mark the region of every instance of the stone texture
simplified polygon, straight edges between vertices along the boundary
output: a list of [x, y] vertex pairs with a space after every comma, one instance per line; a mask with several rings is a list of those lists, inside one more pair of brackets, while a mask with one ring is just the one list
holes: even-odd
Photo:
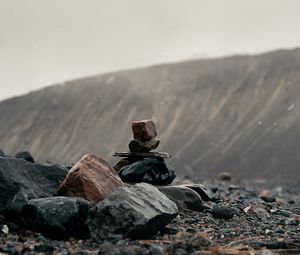
[[55, 165], [49, 165], [33, 164], [21, 159], [9, 158], [0, 158], [0, 214], [4, 215], [13, 221], [20, 224], [21, 222], [20, 214], [23, 206], [30, 199], [52, 196], [55, 192], [59, 183], [63, 180], [67, 173], [67, 169], [61, 166]]
[[172, 183], [176, 176], [174, 171], [172, 168], [165, 164], [164, 160], [160, 158], [150, 158], [142, 160], [124, 167], [119, 171], [119, 175], [124, 182], [134, 183], [145, 182], [157, 185], [166, 185]]
[[34, 159], [31, 154], [30, 152], [26, 151], [20, 151], [22, 152], [18, 152], [15, 156], [16, 158], [20, 158], [32, 163], [35, 163]]
[[155, 187], [149, 184], [142, 183], [127, 187], [121, 187], [105, 200], [90, 209], [87, 220], [91, 236], [94, 239], [107, 239], [111, 236], [118, 234], [124, 237], [139, 238], [143, 238], [157, 232], [175, 218], [178, 213], [177, 205], [169, 199]]
[[111, 194], [114, 190], [123, 185], [122, 181], [119, 177], [115, 170], [110, 167], [107, 162], [97, 156], [88, 154], [79, 160], [71, 169], [68, 173], [66, 177], [59, 187], [57, 191], [57, 195], [61, 196], [82, 197], [89, 201], [93, 203], [97, 203], [103, 200]]
[[132, 127], [133, 135], [134, 139], [144, 142], [144, 141], [148, 141], [156, 137], [157, 135], [157, 133], [155, 125], [153, 121], [154, 120], [149, 119], [148, 120], [134, 121], [132, 123]]
[[88, 201], [82, 198], [58, 197], [47, 197], [49, 198], [34, 199], [29, 201], [22, 209], [22, 215], [28, 228], [34, 231], [42, 233], [45, 236], [56, 239], [65, 239], [71, 237], [82, 238], [86, 238], [90, 235], [86, 223], [88, 211], [91, 205]]
[[204, 209], [203, 203], [201, 198], [198, 193], [191, 189], [187, 187], [181, 186], [160, 186], [162, 187], [158, 187], [159, 191], [160, 191], [166, 195], [169, 199], [176, 203], [178, 209], [183, 210], [187, 209], [197, 211], [203, 211]]
[[218, 176], [219, 179], [223, 181], [231, 181], [232, 177], [230, 173], [228, 172], [221, 172]]
[[182, 185], [179, 186], [181, 186], [189, 188], [193, 190], [199, 194], [202, 200], [206, 202], [211, 201], [214, 197], [213, 193], [204, 187], [203, 185], [199, 184], [186, 184]]
[[125, 166], [129, 165], [138, 161], [142, 160], [144, 158], [136, 158], [130, 157], [132, 158], [126, 158], [122, 159], [115, 163], [112, 167], [116, 172], [120, 172], [118, 171]]
[[0, 149], [0, 157], [5, 157], [5, 155], [4, 151]]
[[142, 142], [140, 141], [135, 139], [130, 141], [129, 146], [129, 150], [132, 152], [150, 152], [150, 151], [155, 149], [159, 146], [160, 140], [154, 138], [148, 141]]
[[232, 208], [228, 206], [221, 206], [217, 205], [219, 206], [214, 206], [212, 210], [212, 214], [214, 218], [226, 219], [227, 220], [231, 219], [234, 215], [234, 212]]

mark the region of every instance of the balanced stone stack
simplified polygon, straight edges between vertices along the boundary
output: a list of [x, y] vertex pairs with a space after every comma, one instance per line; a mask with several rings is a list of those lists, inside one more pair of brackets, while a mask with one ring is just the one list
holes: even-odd
[[136, 121], [132, 122], [132, 127], [133, 135], [134, 139], [130, 141], [129, 146], [130, 151], [133, 152], [149, 152], [157, 148], [160, 142], [161, 141], [155, 137], [157, 137], [157, 133], [155, 125], [153, 121], [151, 120], [146, 120], [142, 121]]
[[168, 158], [170, 157], [167, 153], [159, 152], [151, 152], [158, 147], [160, 141], [157, 137], [157, 132], [153, 120], [132, 121], [133, 140], [129, 141], [129, 148], [130, 152], [119, 152], [115, 153], [115, 156], [125, 157], [116, 163], [113, 167], [118, 173], [121, 178], [124, 182], [134, 183], [145, 182], [157, 185], [164, 185], [172, 183], [172, 182], [176, 176], [173, 169], [165, 163], [164, 158]]

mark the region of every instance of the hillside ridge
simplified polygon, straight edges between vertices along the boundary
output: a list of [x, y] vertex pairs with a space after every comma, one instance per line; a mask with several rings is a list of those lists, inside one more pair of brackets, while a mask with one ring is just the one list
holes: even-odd
[[179, 173], [201, 176], [214, 176], [221, 171], [228, 171], [242, 178], [256, 178], [272, 176], [279, 179], [300, 179], [297, 174], [300, 161], [300, 147], [298, 126], [300, 122], [300, 49], [277, 51], [260, 55], [235, 56], [215, 59], [193, 60], [171, 64], [165, 64], [104, 74], [71, 81], [57, 86], [53, 86], [0, 102], [0, 145], [9, 155], [23, 149], [30, 150], [37, 159], [42, 161], [73, 162], [79, 159], [83, 154], [94, 153], [103, 157], [111, 163], [117, 160], [110, 156], [116, 151], [124, 151], [131, 137], [130, 122], [138, 119], [153, 118], [157, 125], [161, 142], [161, 150], [170, 152], [174, 156], [170, 163]]

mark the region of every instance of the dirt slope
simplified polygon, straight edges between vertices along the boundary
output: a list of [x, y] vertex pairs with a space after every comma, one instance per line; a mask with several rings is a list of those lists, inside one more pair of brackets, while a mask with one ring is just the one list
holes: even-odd
[[180, 174], [194, 174], [200, 176], [215, 176], [221, 171], [230, 171], [240, 178], [265, 177], [295, 179], [299, 180], [300, 152], [300, 49], [278, 51], [256, 56], [239, 56], [208, 60], [199, 60], [155, 66], [86, 78], [51, 87], [23, 96], [0, 102], [0, 148], [11, 154], [22, 149], [29, 149], [37, 159], [42, 161], [69, 162], [76, 161], [85, 153], [96, 153], [111, 162], [116, 161], [111, 156], [114, 151], [124, 151], [131, 136], [130, 124], [132, 120], [154, 118], [157, 124], [161, 145], [159, 149], [175, 155], [170, 162]]

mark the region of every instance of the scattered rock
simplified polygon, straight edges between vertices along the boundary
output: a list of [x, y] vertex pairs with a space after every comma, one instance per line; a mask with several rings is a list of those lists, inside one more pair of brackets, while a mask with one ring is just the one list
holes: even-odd
[[13, 221], [21, 224], [20, 219], [20, 215], [22, 208], [27, 202], [30, 199], [52, 196], [55, 192], [57, 187], [67, 174], [67, 169], [57, 165], [49, 165], [33, 164], [21, 159], [9, 158], [0, 158], [0, 214], [4, 215]]
[[18, 152], [15, 156], [15, 158], [20, 158], [32, 163], [35, 163], [34, 159], [31, 154], [30, 152], [26, 151], [20, 151], [22, 152]]
[[227, 206], [214, 206], [212, 210], [212, 213], [213, 217], [227, 220], [231, 219], [235, 214], [234, 213], [233, 209], [231, 207]]
[[3, 234], [8, 234], [9, 233], [9, 229], [7, 225], [0, 225], [0, 237], [2, 233]]
[[172, 168], [165, 164], [164, 160], [160, 158], [150, 158], [142, 160], [124, 167], [119, 171], [119, 175], [124, 182], [135, 183], [144, 182], [153, 184], [158, 185], [166, 185], [172, 183], [172, 182], [176, 176], [174, 171]]
[[45, 236], [56, 239], [65, 239], [70, 237], [83, 238], [87, 238], [89, 234], [87, 226], [85, 222], [87, 217], [88, 211], [91, 206], [89, 202], [81, 198], [59, 197], [49, 197], [47, 198], [43, 198], [30, 200], [23, 208], [22, 213], [27, 227], [32, 230], [41, 233]]
[[280, 198], [276, 198], [276, 201], [275, 201], [277, 205], [282, 206], [284, 206], [288, 204], [289, 203], [285, 200]]
[[291, 216], [300, 226], [300, 215], [296, 214], [294, 214]]
[[193, 190], [199, 194], [202, 200], [207, 202], [212, 200], [214, 197], [213, 193], [205, 188], [203, 185], [199, 184], [183, 184], [185, 185], [180, 185], [188, 188], [189, 188]]
[[5, 155], [4, 151], [0, 149], [0, 157], [5, 157]]
[[92, 239], [105, 239], [114, 234], [120, 234], [126, 237], [137, 238], [141, 238], [155, 233], [161, 229], [177, 216], [178, 210], [176, 204], [168, 198], [156, 188], [150, 184], [142, 183], [127, 187], [122, 187], [115, 191], [106, 199], [92, 208], [90, 209], [87, 220]]
[[129, 145], [129, 150], [132, 152], [150, 152], [150, 151], [155, 149], [159, 146], [160, 140], [154, 138], [148, 141], [143, 142], [135, 139], [130, 141], [128, 147]]
[[276, 201], [276, 198], [272, 196], [272, 195], [271, 191], [267, 190], [262, 190], [264, 191], [261, 191], [259, 196], [260, 196], [261, 199], [268, 203], [272, 203]]
[[244, 207], [244, 212], [247, 214], [253, 215], [263, 220], [265, 220], [269, 218], [270, 218], [270, 217], [269, 213], [265, 210], [263, 206], [259, 204], [255, 205], [252, 205], [245, 208]]
[[293, 213], [291, 211], [283, 210], [278, 210], [277, 214], [278, 212], [278, 214], [286, 217], [290, 217]]
[[132, 122], [132, 127], [133, 135], [134, 139], [144, 142], [144, 141], [148, 141], [156, 137], [157, 135], [157, 133], [155, 125], [153, 121], [154, 120], [149, 119], [147, 120], [136, 121]]
[[151, 244], [149, 247], [149, 255], [163, 255], [165, 254], [162, 246], [158, 245]]
[[88, 154], [81, 158], [79, 162], [76, 163], [68, 173], [66, 177], [59, 187], [57, 191], [57, 195], [61, 196], [80, 197], [84, 198], [89, 201], [95, 204], [103, 200], [111, 194], [115, 190], [119, 187], [123, 186], [123, 182], [119, 177], [115, 170], [110, 167], [107, 162], [97, 156]]
[[170, 253], [168, 254], [191, 254], [196, 251], [204, 249], [212, 246], [213, 244], [211, 240], [203, 233], [196, 233], [180, 232], [175, 236], [174, 241], [170, 246]]
[[163, 193], [177, 205], [178, 209], [183, 210], [187, 209], [197, 211], [203, 211], [204, 209], [203, 203], [201, 198], [198, 193], [191, 189], [187, 187], [181, 186], [163, 186], [157, 188]]
[[224, 172], [220, 173], [218, 177], [219, 177], [220, 180], [225, 181], [231, 181], [232, 177], [230, 173], [228, 172]]

